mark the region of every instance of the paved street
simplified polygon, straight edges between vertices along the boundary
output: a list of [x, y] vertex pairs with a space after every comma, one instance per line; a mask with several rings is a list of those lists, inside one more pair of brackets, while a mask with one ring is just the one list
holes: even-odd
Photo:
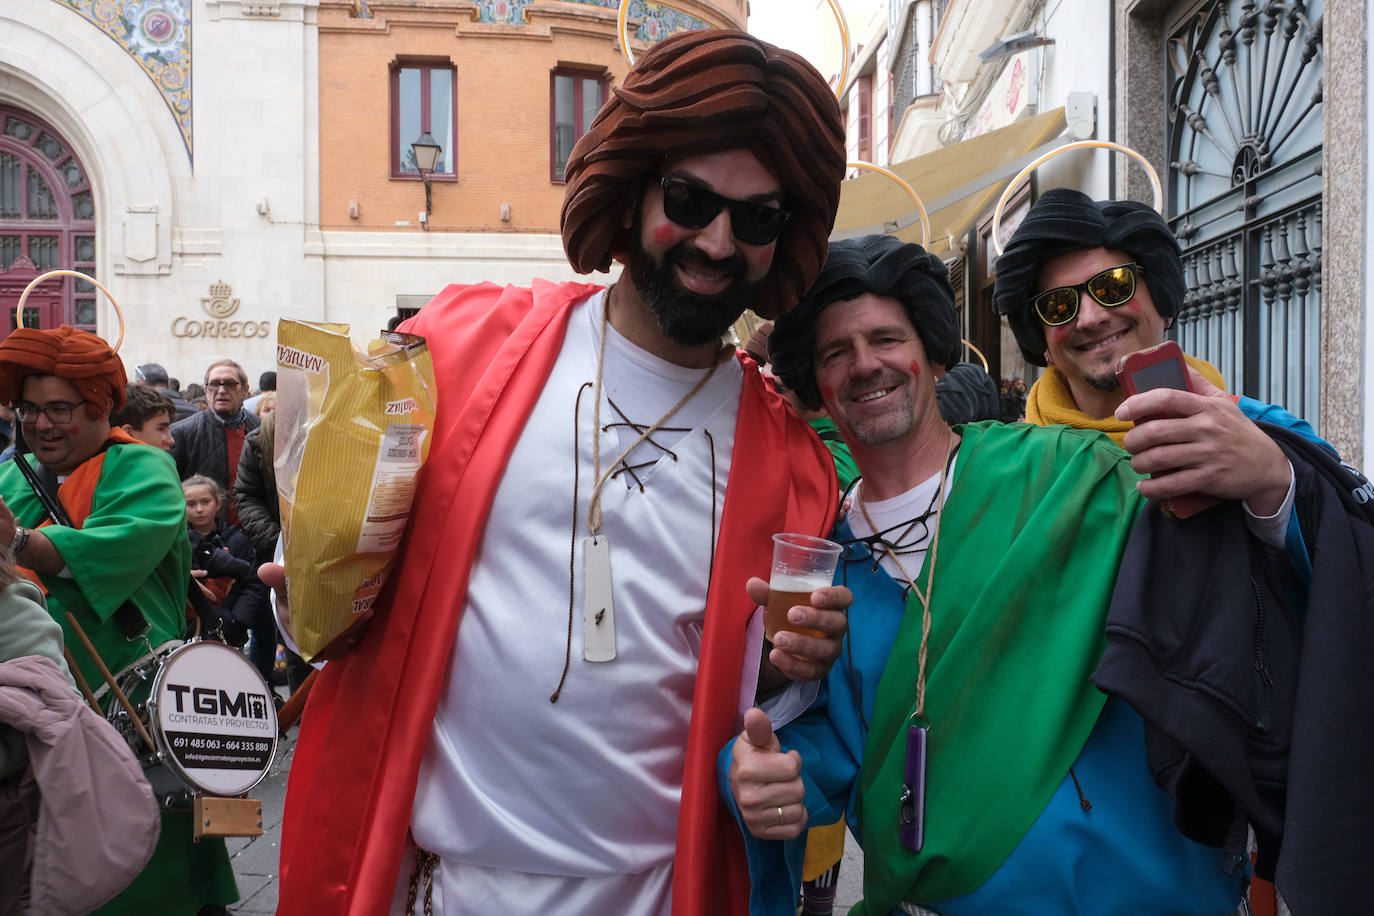
[[[294, 728], [289, 736], [281, 740], [271, 770], [252, 794], [263, 801], [264, 834], [256, 838], [230, 838], [227, 843], [238, 883], [240, 900], [229, 907], [230, 912], [247, 916], [270, 916], [276, 912], [278, 896], [280, 833], [288, 772], [294, 753], [296, 733]], [[861, 898], [862, 854], [852, 837], [848, 837], [836, 900], [835, 913], [842, 914]]]
[[264, 834], [255, 838], [229, 838], [227, 844], [237, 879], [240, 896], [239, 902], [229, 907], [230, 912], [252, 916], [271, 916], [277, 909], [280, 841], [280, 832], [288, 772], [294, 753], [296, 733], [294, 728], [289, 736], [281, 740], [270, 772], [251, 794], [262, 800]]

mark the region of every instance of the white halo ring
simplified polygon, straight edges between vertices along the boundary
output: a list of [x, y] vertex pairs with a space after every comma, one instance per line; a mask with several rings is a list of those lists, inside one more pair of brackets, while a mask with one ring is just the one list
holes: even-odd
[[1150, 181], [1154, 196], [1154, 209], [1163, 216], [1163, 189], [1159, 176], [1150, 161], [1136, 150], [1110, 141], [1092, 140], [1084, 140], [1068, 143], [1038, 157], [1019, 172], [1006, 187], [999, 199], [994, 212], [991, 234], [992, 243], [999, 257], [1004, 252], [1000, 239], [1000, 223], [1006, 204], [1019, 184], [1040, 166], [1052, 158], [1062, 153], [1084, 149], [1106, 149], [1124, 154], [1136, 160], [1144, 169]]
[[[851, 48], [847, 21], [837, 0], [827, 0], [838, 26], [842, 45], [842, 69], [835, 93], [837, 98], [841, 97], [846, 87], [849, 69]], [[631, 0], [620, 0], [617, 15], [617, 36], [620, 48], [632, 68], [635, 64], [635, 59], [630, 45], [628, 29], [628, 13]]]
[[921, 199], [909, 183], [890, 170], [867, 161], [847, 161], [846, 167], [873, 171], [883, 175], [899, 185], [911, 198], [915, 204], [920, 218], [922, 230], [922, 247], [928, 249], [930, 240], [931, 228], [929, 216]]
[[69, 276], [83, 279], [91, 283], [103, 293], [113, 306], [119, 322], [119, 338], [113, 346], [114, 353], [118, 353], [125, 334], [125, 324], [123, 315], [117, 301], [107, 288], [97, 280], [82, 272], [66, 269], [54, 269], [36, 276], [23, 290], [16, 305], [15, 318], [17, 328], [23, 328], [23, 307], [32, 290], [44, 280], [54, 277]]

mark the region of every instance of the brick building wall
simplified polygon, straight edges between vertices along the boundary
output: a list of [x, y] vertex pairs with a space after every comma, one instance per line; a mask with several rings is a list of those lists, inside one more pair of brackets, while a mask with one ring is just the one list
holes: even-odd
[[[630, 69], [615, 39], [616, 10], [587, 3], [540, 3], [526, 8], [525, 25], [477, 23], [469, 3], [370, 3], [370, 18], [358, 17], [352, 0], [322, 0], [319, 15], [320, 103], [320, 222], [322, 230], [396, 231], [398, 221], [409, 221], [412, 232], [424, 207], [424, 190], [418, 178], [391, 178], [390, 67], [399, 59], [425, 58], [451, 61], [456, 69], [456, 180], [432, 180], [431, 232], [557, 233], [564, 185], [550, 178], [550, 73], [556, 67], [586, 68], [617, 86]], [[743, 0], [721, 3], [677, 3], [677, 9], [720, 26], [743, 26]], [[502, 204], [509, 205], [509, 221], [501, 220]], [[352, 201], [357, 201], [357, 219], [348, 215]], [[642, 53], [646, 45], [635, 43], [636, 53]]]

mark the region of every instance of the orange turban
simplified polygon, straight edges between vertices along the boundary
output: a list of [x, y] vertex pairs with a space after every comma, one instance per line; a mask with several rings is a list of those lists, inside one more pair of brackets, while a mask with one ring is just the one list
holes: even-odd
[[769, 319], [792, 307], [813, 282], [825, 260], [846, 160], [844, 127], [836, 99], [823, 77], [803, 57], [736, 30], [710, 29], [674, 34], [647, 51], [574, 147], [566, 169], [566, 191], [561, 223], [565, 250], [574, 269], [582, 273], [609, 269], [612, 258], [625, 259], [629, 245], [620, 219], [637, 200], [644, 176], [664, 160], [741, 148], [751, 151], [784, 187], [791, 216], [781, 234], [770, 274], [753, 311]]
[[126, 373], [122, 362], [104, 340], [90, 332], [63, 325], [55, 329], [18, 328], [0, 343], [0, 402], [11, 406], [20, 400], [24, 380], [33, 375], [53, 375], [68, 380], [87, 402], [86, 412], [89, 419], [96, 420], [123, 406], [125, 402]]

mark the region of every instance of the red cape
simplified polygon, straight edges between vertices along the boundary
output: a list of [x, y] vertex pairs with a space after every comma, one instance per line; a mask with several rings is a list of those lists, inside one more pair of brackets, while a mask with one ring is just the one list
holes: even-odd
[[[407, 327], [431, 342], [439, 399], [431, 456], [422, 473], [399, 565], [378, 603], [378, 612], [356, 649], [322, 670], [307, 704], [291, 769], [282, 834], [279, 914], [372, 916], [388, 912], [398, 878], [422, 756], [430, 737], [440, 692], [447, 678], [471, 565], [508, 458], [561, 348], [571, 307], [596, 291], [593, 285], [536, 281], [532, 289], [482, 285], [445, 288]], [[676, 848], [673, 912], [676, 916], [710, 916], [747, 912], [749, 884], [741, 835], [719, 800], [715, 764], [718, 750], [735, 734], [746, 626], [754, 608], [743, 590], [747, 576], [765, 576], [771, 562], [771, 534], [780, 531], [828, 532], [837, 500], [833, 463], [820, 441], [752, 371], [745, 371], [734, 451], [708, 599], [688, 740]]]

